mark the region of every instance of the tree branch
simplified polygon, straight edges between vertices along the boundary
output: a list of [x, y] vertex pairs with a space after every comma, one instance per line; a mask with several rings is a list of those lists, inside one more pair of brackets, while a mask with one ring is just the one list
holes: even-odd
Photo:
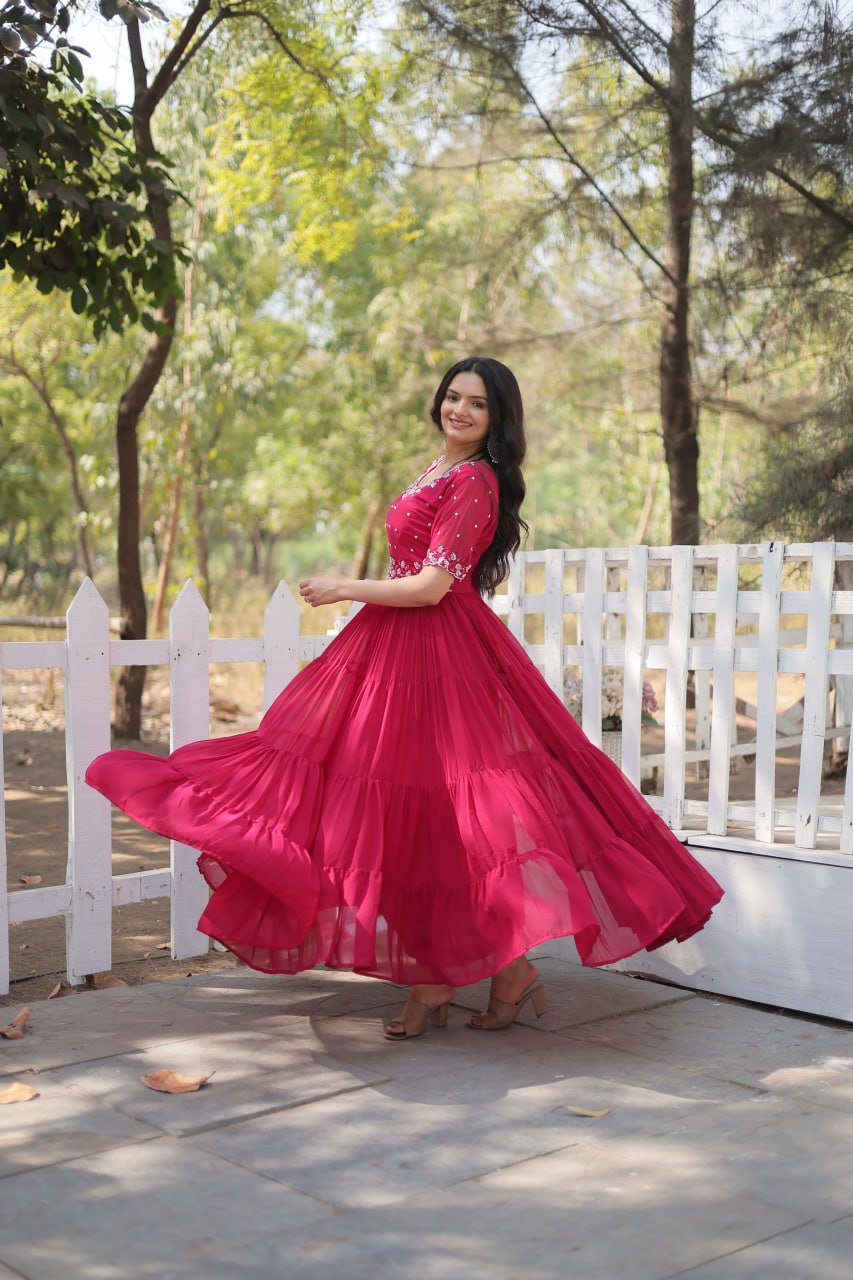
[[145, 110], [150, 117], [172, 82], [175, 69], [192, 41], [195, 34], [211, 7], [211, 0], [198, 0], [184, 27], [160, 67], [146, 94]]
[[[495, 49], [480, 39], [471, 29], [459, 27], [449, 28], [429, 2], [421, 1], [420, 6], [432, 20], [450, 34], [462, 39], [504, 66], [538, 117], [550, 137], [568, 161], [583, 177], [627, 233], [633, 242], [656, 268], [675, 286], [676, 281], [665, 265], [645, 243], [629, 221], [586, 166], [568, 147], [521, 73], [507, 53], [501, 49]], [[659, 85], [638, 63], [636, 70], [658, 93]], [[587, 4], [585, 0], [579, 0], [590, 13], [596, 6]]]
[[332, 87], [326, 77], [316, 67], [312, 67], [303, 62], [291, 48], [278, 29], [265, 13], [236, 4], [228, 7], [228, 16], [245, 18], [252, 17], [257, 19], [264, 25], [274, 41], [290, 61], [304, 74], [313, 77], [332, 94]]
[[[762, 164], [758, 161], [764, 173], [771, 173], [810, 205], [821, 212], [825, 217], [835, 221], [848, 232], [853, 232], [853, 219], [823, 197], [812, 191], [791, 174], [773, 164]], [[712, 142], [731, 151], [737, 156], [743, 156], [744, 150], [743, 143], [713, 127], [698, 110], [695, 116], [695, 124], [701, 133]]]

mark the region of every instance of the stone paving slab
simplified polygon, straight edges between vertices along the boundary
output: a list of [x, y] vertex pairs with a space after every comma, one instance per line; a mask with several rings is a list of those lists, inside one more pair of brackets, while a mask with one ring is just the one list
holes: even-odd
[[366, 1008], [402, 1003], [406, 998], [404, 988], [356, 975], [328, 972], [322, 975], [272, 976], [245, 970], [157, 984], [146, 988], [154, 997], [224, 1021], [233, 1020], [243, 1027], [286, 1016], [307, 1018], [320, 1017], [336, 1017]]
[[578, 1142], [576, 1132], [564, 1117], [549, 1113], [527, 1117], [526, 1124], [500, 1125], [491, 1111], [412, 1100], [409, 1092], [391, 1084], [321, 1101], [308, 1106], [192, 1137], [190, 1141], [221, 1158], [325, 1200], [340, 1208], [367, 1207], [405, 1199], [427, 1190], [451, 1185], [497, 1167]]
[[[68, 1092], [52, 1075], [22, 1076], [18, 1079], [38, 1089], [39, 1097], [28, 1103], [0, 1107], [0, 1179], [28, 1169], [55, 1164], [62, 1161], [159, 1136], [159, 1130]], [[5, 1193], [0, 1189], [0, 1200]]]
[[827, 1225], [809, 1224], [682, 1273], [683, 1280], [794, 1280], [849, 1280], [853, 1269], [853, 1217]]
[[842, 1080], [850, 1080], [853, 1069], [853, 1029], [702, 997], [614, 1019], [556, 1032], [585, 1041], [617, 1046], [621, 1051], [665, 1062], [676, 1060], [685, 1070], [783, 1092], [825, 1084], [834, 1102], [853, 1102], [853, 1092], [843, 1087]]
[[[806, 1218], [827, 1224], [853, 1210], [853, 1117], [799, 1099], [763, 1094], [681, 1112], [676, 1126], [644, 1134], [646, 1141], [672, 1153], [699, 1153], [707, 1184], [747, 1203], [754, 1193], [764, 1200]], [[849, 1276], [853, 1276], [853, 1255], [851, 1251]]]
[[92, 1061], [164, 1042], [217, 1030], [222, 1024], [209, 1015], [190, 1010], [177, 1010], [150, 994], [147, 987], [127, 987], [85, 992], [78, 995], [33, 1003], [27, 1036], [19, 1040], [4, 1041], [0, 1047], [0, 1076], [31, 1070], [42, 1071], [74, 1062]]
[[[35, 1004], [29, 1032], [22, 1041], [0, 1042], [0, 1073], [34, 1083], [43, 1096], [30, 1103], [0, 1109], [0, 1135], [11, 1154], [0, 1192], [0, 1279], [263, 1280], [618, 1280], [850, 1280], [853, 1162], [853, 1042], [848, 1030], [546, 958], [537, 961], [548, 985], [551, 1013], [494, 1035], [466, 1030], [467, 1011], [484, 1005], [484, 985], [458, 992], [448, 1027], [403, 1044], [383, 1040], [382, 1023], [399, 1011], [404, 993], [390, 985], [328, 971], [273, 979], [245, 969]], [[137, 1077], [156, 1066], [215, 1076], [199, 1094], [170, 1097], [147, 1092]], [[599, 1119], [574, 1116], [566, 1106], [611, 1109]]]
[[45, 1280], [80, 1280], [97, 1275], [98, 1280], [165, 1280], [169, 1277], [201, 1280], [209, 1275], [209, 1264], [219, 1262], [226, 1249], [232, 1258], [251, 1257], [256, 1240], [264, 1240], [282, 1259], [287, 1255], [287, 1233], [332, 1218], [334, 1211], [316, 1200], [215, 1157], [180, 1140], [166, 1137], [78, 1159], [4, 1180], [0, 1202], [0, 1237], [3, 1260], [25, 1276]]
[[[118, 1112], [175, 1135], [186, 1135], [324, 1098], [359, 1090], [382, 1079], [378, 1073], [361, 1066], [354, 1068], [283, 1046], [279, 1039], [250, 1032], [237, 1034], [230, 1026], [223, 1031], [157, 1046], [151, 1050], [63, 1068], [52, 1072], [52, 1078], [75, 1093], [94, 1098]], [[196, 1092], [176, 1097], [151, 1090], [139, 1082], [142, 1075], [167, 1067], [191, 1078], [213, 1075], [208, 1085]]]
[[424, 1100], [482, 1108], [515, 1108], [529, 1114], [543, 1114], [549, 1110], [575, 1106], [595, 1110], [608, 1107], [607, 1128], [671, 1129], [681, 1112], [754, 1096], [753, 1088], [688, 1072], [673, 1064], [663, 1064], [628, 1056], [611, 1048], [558, 1037], [542, 1037], [531, 1045], [536, 1033], [529, 1033], [522, 1062], [518, 1052], [493, 1059], [486, 1070], [472, 1070], [468, 1064], [449, 1062], [446, 1070], [432, 1072], [426, 1077], [400, 1075], [394, 1084], [403, 1092]]

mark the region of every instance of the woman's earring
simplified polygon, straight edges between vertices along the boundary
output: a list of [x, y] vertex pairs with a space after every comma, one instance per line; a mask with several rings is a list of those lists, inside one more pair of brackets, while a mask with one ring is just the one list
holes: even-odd
[[488, 456], [493, 463], [497, 464], [499, 460], [499, 451], [492, 437], [490, 436], [487, 443], [487, 452]]

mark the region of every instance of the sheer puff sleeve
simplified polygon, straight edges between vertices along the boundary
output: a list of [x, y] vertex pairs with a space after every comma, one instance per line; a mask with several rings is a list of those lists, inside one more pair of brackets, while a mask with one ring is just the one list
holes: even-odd
[[497, 485], [492, 472], [482, 464], [464, 464], [451, 473], [439, 499], [438, 508], [431, 532], [429, 549], [424, 559], [424, 567], [433, 566], [446, 570], [460, 583], [467, 578], [494, 536], [498, 512]]

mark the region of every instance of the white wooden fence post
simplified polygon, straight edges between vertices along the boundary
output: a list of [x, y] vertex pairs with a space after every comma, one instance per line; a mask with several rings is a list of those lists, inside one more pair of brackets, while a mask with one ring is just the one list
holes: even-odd
[[291, 679], [297, 674], [298, 668], [300, 612], [298, 603], [285, 582], [281, 580], [267, 605], [264, 616], [264, 635], [263, 639], [264, 669], [263, 707], [265, 712]]
[[65, 678], [66, 752], [69, 830], [67, 880], [71, 887], [70, 909], [66, 921], [66, 942], [68, 982], [77, 983], [90, 974], [111, 969], [112, 864], [110, 803], [85, 783], [85, 771], [94, 758], [110, 749], [109, 616], [107, 606], [88, 577], [78, 590], [67, 612], [67, 656]]
[[[209, 611], [191, 578], [184, 585], [170, 613], [170, 659], [171, 705], [170, 744], [172, 750], [191, 742], [209, 738], [209, 670], [210, 658]], [[195, 927], [208, 901], [208, 889], [196, 865], [198, 851], [179, 842], [171, 841], [171, 954], [174, 959], [206, 954], [210, 940]]]
[[0, 995], [8, 994], [10, 977], [9, 936], [9, 919], [7, 885], [7, 852], [5, 806], [5, 782], [3, 734], [2, 670], [0, 667]]
[[563, 575], [563, 555], [560, 549], [545, 550], [545, 574], [544, 639], [544, 675], [553, 692], [562, 700], [563, 696], [563, 602], [564, 598]]
[[584, 576], [583, 613], [581, 618], [582, 640], [582, 729], [594, 745], [600, 746], [602, 739], [602, 705], [603, 647], [602, 624], [605, 553], [602, 548], [593, 548], [586, 551]]
[[711, 834], [725, 834], [727, 827], [732, 735], [736, 730], [734, 672], [738, 585], [738, 546], [726, 545], [718, 548], [715, 623], [713, 650], [713, 690], [707, 830]]
[[665, 750], [663, 818], [672, 829], [680, 829], [683, 824], [685, 782], [686, 720], [686, 697], [692, 599], [694, 549], [690, 546], [675, 546], [672, 550], [670, 597], [670, 611], [664, 718], [665, 726]]
[[635, 545], [628, 548], [628, 567], [626, 605], [622, 761], [622, 768], [629, 779], [639, 790], [641, 775], [642, 694], [644, 666], [646, 623], [646, 597], [648, 562], [648, 547]]
[[762, 550], [762, 575], [760, 609], [758, 621], [755, 786], [755, 836], [757, 840], [772, 844], [775, 832], [776, 718], [779, 630], [784, 544], [777, 541], [766, 544]]
[[835, 546], [832, 542], [814, 544], [806, 640], [804, 705], [795, 833], [795, 845], [801, 848], [814, 848], [816, 843], [823, 762], [827, 708], [828, 664]]
[[[694, 669], [693, 678], [695, 717], [695, 747], [697, 751], [705, 751], [709, 749], [711, 741], [711, 732], [710, 669]], [[708, 614], [698, 613], [693, 616], [692, 625], [692, 633], [694, 641], [707, 638], [710, 633]], [[694, 590], [704, 592], [707, 588], [707, 568], [703, 566], [694, 567]], [[703, 761], [697, 761], [696, 768], [699, 779], [708, 775], [709, 764]]]
[[840, 853], [847, 855], [853, 855], [853, 742], [848, 739], [848, 755], [841, 823], [840, 844]]
[[522, 556], [514, 555], [510, 562], [507, 584], [508, 603], [507, 624], [510, 631], [520, 643], [524, 643], [524, 603], [526, 570]]

